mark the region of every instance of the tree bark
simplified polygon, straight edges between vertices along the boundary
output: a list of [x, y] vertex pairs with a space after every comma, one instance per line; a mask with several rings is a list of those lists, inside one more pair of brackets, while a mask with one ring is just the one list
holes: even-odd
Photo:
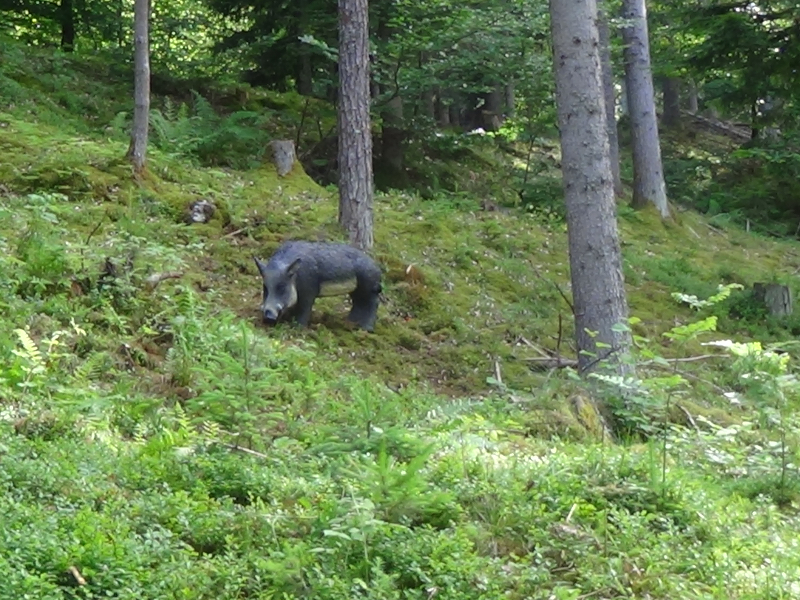
[[61, 0], [59, 8], [59, 13], [61, 28], [61, 34], [60, 49], [66, 52], [74, 52], [75, 37], [76, 33], [75, 28], [73, 0]]
[[557, 110], [561, 141], [563, 182], [567, 214], [570, 264], [579, 370], [583, 375], [599, 367], [599, 360], [607, 359], [606, 364], [622, 375], [631, 371], [630, 365], [621, 359], [629, 350], [632, 341], [628, 331], [616, 331], [616, 326], [627, 321], [628, 307], [626, 298], [616, 217], [607, 128], [605, 116], [595, 0], [550, 0]]
[[339, 24], [339, 81], [338, 128], [339, 139], [338, 154], [339, 178], [339, 222], [348, 233], [351, 245], [367, 251], [373, 246], [373, 200], [372, 143], [370, 117], [369, 41], [368, 34], [368, 0], [338, 0]]
[[663, 104], [662, 122], [665, 127], [670, 128], [674, 128], [680, 126], [680, 88], [681, 82], [679, 78], [673, 77], [665, 77], [662, 82]]
[[441, 88], [437, 88], [435, 92], [435, 114], [438, 125], [443, 128], [450, 126], [450, 117], [449, 106], [444, 101], [443, 92]]
[[301, 47], [301, 53], [298, 60], [298, 69], [296, 85], [296, 89], [299, 94], [305, 96], [313, 96], [313, 70], [311, 56], [307, 49]]
[[608, 19], [603, 0], [598, 3], [598, 18], [597, 22], [600, 46], [600, 54], [606, 122], [609, 141], [609, 155], [610, 159], [614, 193], [617, 198], [621, 198], [624, 192], [621, 179], [619, 156], [619, 146], [616, 113], [616, 96], [614, 86], [614, 77], [611, 56], [611, 40]]
[[509, 118], [514, 117], [516, 112], [516, 87], [515, 82], [512, 80], [505, 85], [505, 99], [506, 113]]
[[688, 83], [687, 106], [687, 110], [692, 114], [697, 114], [699, 110], [698, 93], [697, 87], [695, 81], [691, 78]]
[[480, 111], [480, 116], [481, 126], [486, 131], [496, 132], [501, 128], [503, 120], [503, 104], [505, 95], [503, 86], [495, 84], [491, 92], [486, 93], [483, 97], [484, 101], [483, 107]]
[[135, 104], [131, 140], [127, 155], [133, 166], [135, 174], [139, 175], [144, 171], [146, 164], [146, 156], [149, 128], [150, 88], [149, 41], [149, 25], [150, 5], [149, 0], [135, 0], [134, 9], [134, 63], [135, 69], [134, 96]]
[[641, 208], [651, 203], [656, 206], [663, 219], [669, 218], [670, 214], [666, 193], [658, 132], [651, 68], [645, 0], [623, 0], [623, 17], [630, 25], [622, 28], [624, 47], [625, 70], [628, 105], [630, 113], [634, 175], [633, 207]]
[[[406, 187], [407, 181], [404, 162], [404, 143], [405, 139], [404, 120], [404, 105], [400, 90], [394, 84], [388, 91], [392, 96], [385, 104], [380, 114], [382, 122], [381, 131], [381, 149], [379, 162], [376, 166], [376, 183], [381, 189]], [[378, 26], [378, 37], [387, 46], [395, 31], [387, 25], [387, 16], [383, 15]], [[420, 62], [424, 59], [421, 55]]]

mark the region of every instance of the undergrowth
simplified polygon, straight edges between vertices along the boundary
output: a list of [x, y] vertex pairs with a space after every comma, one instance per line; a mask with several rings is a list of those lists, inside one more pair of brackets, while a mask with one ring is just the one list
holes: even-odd
[[[70, 60], [59, 59], [24, 76], [3, 63], [3, 84], [32, 113], [7, 103], [0, 114], [0, 176], [0, 519], [0, 598], [402, 598], [485, 599], [678, 598], [755, 600], [798, 597], [798, 391], [794, 345], [785, 343], [795, 318], [766, 318], [749, 295], [754, 282], [774, 281], [795, 288], [792, 273], [800, 266], [796, 248], [687, 211], [666, 226], [650, 211], [619, 210], [632, 319], [634, 376], [622, 380], [604, 373], [587, 383], [552, 361], [573, 355], [565, 227], [550, 198], [553, 184], [542, 170], [524, 191], [528, 210], [486, 204], [492, 187], [484, 181], [460, 192], [379, 195], [376, 201], [376, 257], [384, 268], [384, 298], [375, 335], [346, 329], [343, 300], [324, 298], [316, 305], [311, 329], [263, 328], [256, 317], [260, 291], [251, 255], [266, 256], [286, 238], [337, 239], [335, 199], [300, 171], [279, 179], [267, 163], [242, 171], [198, 165], [244, 165], [262, 142], [261, 134], [244, 137], [226, 164], [204, 154], [242, 124], [235, 115], [215, 117], [199, 98], [194, 111], [164, 104], [146, 179], [138, 186], [131, 181], [119, 132], [107, 141], [69, 108], [59, 109], [33, 92], [69, 79]], [[199, 197], [212, 201], [220, 214], [207, 225], [186, 225], [184, 208]], [[476, 161], [496, 160], [481, 141], [465, 151]], [[109, 126], [119, 110], [101, 114]]]

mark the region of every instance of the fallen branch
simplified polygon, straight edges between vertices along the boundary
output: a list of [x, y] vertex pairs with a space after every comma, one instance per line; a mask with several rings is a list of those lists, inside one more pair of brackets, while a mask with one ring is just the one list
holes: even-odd
[[692, 416], [686, 408], [679, 404], [676, 404], [677, 408], [683, 412], [689, 422], [698, 433], [700, 430]]
[[496, 379], [499, 385], [503, 384], [500, 366], [499, 362], [496, 359], [494, 362], [495, 373]]
[[81, 586], [86, 585], [86, 581], [75, 566], [69, 566], [67, 570], [73, 577], [78, 585]]
[[169, 279], [178, 279], [185, 274], [181, 271], [173, 271], [171, 272], [155, 273], [149, 276], [145, 280], [145, 285], [148, 290], [153, 290], [163, 281]]
[[[692, 362], [709, 359], [710, 358], [725, 358], [726, 356], [722, 354], [705, 354], [696, 356], [679, 358], [673, 358], [663, 359], [668, 362], [677, 363], [685, 363]], [[645, 366], [656, 364], [655, 361], [649, 360], [651, 361], [644, 361], [638, 364]]]
[[553, 369], [571, 367], [577, 367], [578, 363], [577, 359], [572, 359], [560, 357], [553, 357], [549, 358], [543, 357], [534, 357], [530, 358], [521, 359], [525, 362], [535, 363], [539, 368], [548, 369]]
[[229, 449], [239, 451], [254, 456], [265, 459], [269, 458], [267, 455], [250, 449], [232, 444], [221, 444], [225, 447]]
[[518, 341], [535, 350], [544, 357], [548, 358], [552, 356], [548, 351], [534, 344], [527, 339], [523, 336], [519, 336]]
[[234, 237], [249, 230], [251, 226], [248, 226], [244, 227], [228, 233], [222, 236], [222, 239]]

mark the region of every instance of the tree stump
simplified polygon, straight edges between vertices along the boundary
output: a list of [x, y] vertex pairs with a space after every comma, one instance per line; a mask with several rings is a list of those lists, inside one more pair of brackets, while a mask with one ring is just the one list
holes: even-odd
[[278, 175], [284, 177], [291, 171], [296, 158], [294, 141], [290, 140], [272, 140], [270, 146], [272, 151], [273, 159]]
[[771, 283], [755, 283], [753, 287], [753, 292], [755, 299], [764, 304], [772, 316], [784, 316], [791, 315], [793, 311], [791, 290], [787, 286]]

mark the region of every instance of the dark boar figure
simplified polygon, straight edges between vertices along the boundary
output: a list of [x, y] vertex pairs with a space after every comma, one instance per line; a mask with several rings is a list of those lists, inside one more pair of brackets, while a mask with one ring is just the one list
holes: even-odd
[[308, 326], [315, 300], [319, 297], [349, 294], [352, 300], [352, 308], [347, 318], [369, 332], [373, 332], [381, 290], [381, 271], [375, 262], [363, 252], [346, 244], [318, 242], [291, 241], [285, 243], [277, 250], [266, 264], [254, 257], [263, 280], [262, 318], [266, 323], [274, 324], [284, 316], [294, 316], [299, 324], [304, 327]]

